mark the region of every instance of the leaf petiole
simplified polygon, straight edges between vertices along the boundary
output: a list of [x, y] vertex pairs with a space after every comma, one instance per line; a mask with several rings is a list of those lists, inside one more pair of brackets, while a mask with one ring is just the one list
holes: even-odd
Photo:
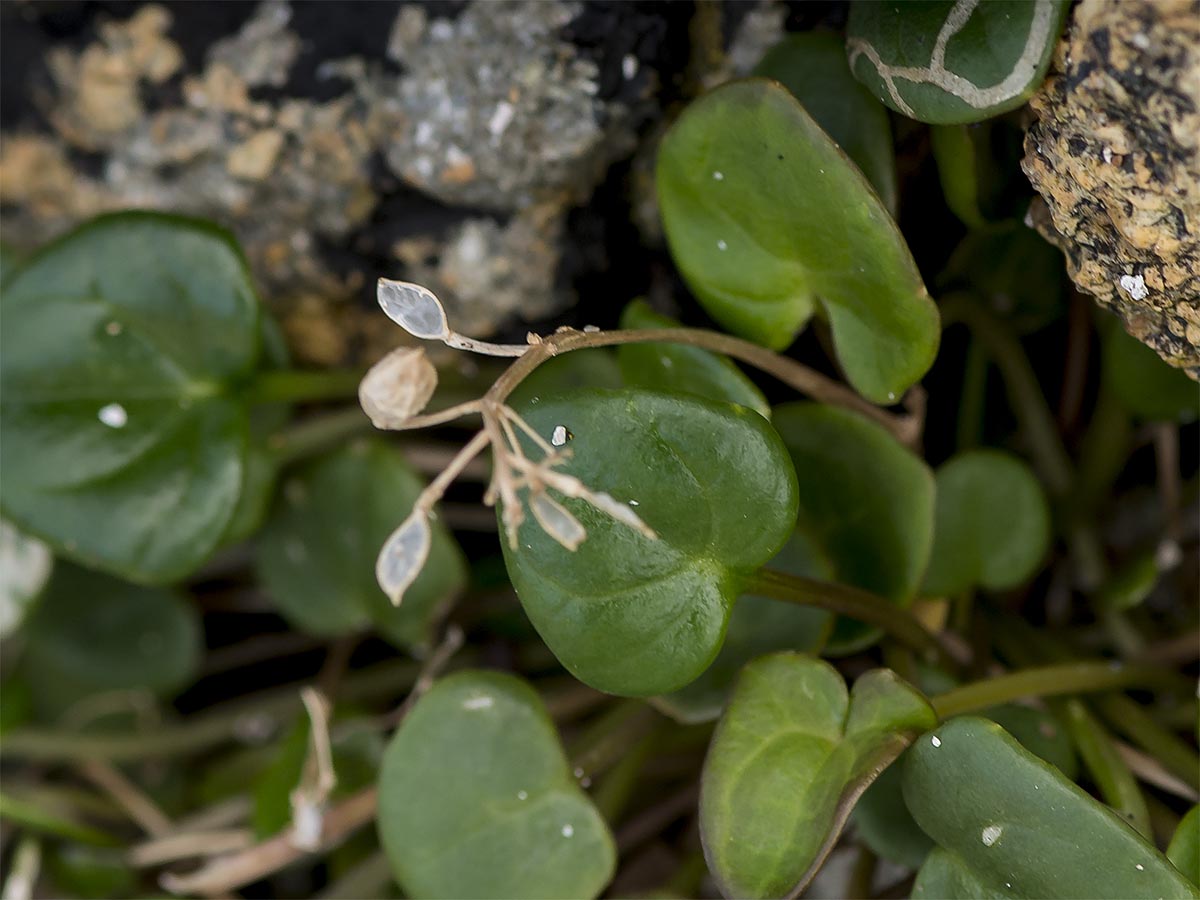
[[254, 378], [244, 389], [243, 396], [247, 402], [255, 404], [315, 402], [330, 400], [349, 399], [357, 396], [359, 385], [366, 371], [359, 369], [339, 369], [335, 370], [268, 370], [257, 373]]

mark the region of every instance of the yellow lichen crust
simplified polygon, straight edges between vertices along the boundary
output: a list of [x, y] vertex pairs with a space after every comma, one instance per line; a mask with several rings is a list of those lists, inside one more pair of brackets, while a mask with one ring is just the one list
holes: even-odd
[[1028, 130], [1023, 168], [1046, 205], [1035, 204], [1033, 219], [1041, 232], [1064, 250], [1073, 282], [1121, 317], [1128, 331], [1195, 378], [1200, 377], [1200, 0], [1157, 0], [1153, 2], [1086, 0], [1075, 8], [1072, 24], [1056, 52], [1052, 74], [1030, 104], [1038, 119]]

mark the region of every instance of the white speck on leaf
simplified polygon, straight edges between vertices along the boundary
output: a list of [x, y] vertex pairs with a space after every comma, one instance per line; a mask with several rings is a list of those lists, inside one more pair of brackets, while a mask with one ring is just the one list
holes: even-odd
[[719, 171], [714, 171], [712, 174], [713, 179], [717, 181], [722, 181], [725, 177], [723, 173]]
[[630, 500], [629, 503], [630, 506], [635, 507], [640, 506], [639, 501], [635, 500]]
[[563, 837], [568, 838], [573, 837], [574, 831], [573, 826], [569, 824], [564, 824], [561, 830]]
[[941, 741], [936, 735], [931, 737], [931, 742], [932, 746], [936, 748], [941, 746]]
[[125, 426], [128, 420], [128, 414], [124, 407], [118, 403], [111, 403], [102, 407], [98, 412], [98, 418], [101, 423], [111, 428], [119, 429]]
[[522, 790], [517, 793], [517, 798], [522, 801], [528, 799], [528, 792]]
[[984, 828], [981, 833], [981, 840], [984, 845], [989, 847], [994, 845], [1001, 836], [1003, 830], [1001, 826], [997, 825], [989, 825]]
[[1136, 870], [1140, 871], [1144, 871], [1144, 866], [1141, 864], [1135, 864], [1135, 866]]
[[562, 447], [567, 441], [567, 431], [564, 425], [558, 425], [553, 428], [551, 439], [551, 444], [556, 447]]
[[462, 709], [474, 711], [491, 708], [494, 704], [494, 699], [488, 695], [478, 695], [464, 700], [462, 704]]
[[727, 245], [726, 241], [722, 240], [718, 240], [717, 245], [718, 249], [723, 251], [727, 249]]

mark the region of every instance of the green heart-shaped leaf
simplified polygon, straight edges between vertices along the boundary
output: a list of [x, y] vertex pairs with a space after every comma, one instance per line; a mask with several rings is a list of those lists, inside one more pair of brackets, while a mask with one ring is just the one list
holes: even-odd
[[414, 503], [425, 486], [396, 449], [379, 440], [363, 440], [311, 463], [288, 479], [259, 541], [257, 560], [258, 575], [280, 610], [297, 628], [321, 635], [341, 635], [373, 625], [387, 638], [409, 648], [427, 643], [434, 618], [463, 587], [465, 575], [462, 555], [442, 523], [431, 523], [433, 538], [427, 562], [398, 607], [393, 607], [374, 577], [377, 551]]
[[[249, 412], [249, 430], [242, 488], [237, 505], [222, 537], [222, 545], [231, 544], [247, 539], [260, 529], [270, 509], [279, 472], [280, 459], [270, 446], [270, 441], [289, 421], [293, 412], [292, 405], [287, 403], [270, 403], [253, 406]], [[288, 368], [289, 355], [284, 334], [276, 321], [264, 311], [260, 319], [262, 355], [260, 368], [268, 370]]]
[[936, 474], [937, 496], [934, 544], [923, 592], [936, 596], [953, 596], [978, 586], [991, 590], [1006, 590], [1025, 582], [1036, 570], [1048, 549], [1051, 534], [1049, 508], [1043, 489], [1027, 465], [1014, 456], [994, 449], [964, 451], [940, 467]]
[[[881, 857], [914, 870], [920, 868], [935, 844], [914, 821], [905, 803], [902, 790], [902, 772], [905, 752], [895, 765], [885, 770], [863, 795], [853, 811], [858, 834], [865, 844]], [[1078, 773], [1078, 762], [1073, 745], [1067, 733], [1052, 715], [1044, 711], [1014, 704], [1006, 704], [988, 710], [981, 714], [1002, 726], [1026, 748], [1061, 771], [1067, 779], [1074, 780]]]
[[41, 708], [55, 712], [87, 694], [121, 690], [144, 690], [167, 696], [190, 682], [198, 668], [202, 647], [202, 632], [198, 614], [187, 601], [169, 590], [137, 586], [59, 561], [44, 594], [25, 627], [27, 646], [21, 665]]
[[597, 896], [614, 873], [616, 849], [606, 824], [572, 776], [555, 729], [539, 697], [526, 683], [508, 674], [475, 671], [458, 673], [439, 681], [412, 709], [395, 733], [385, 753], [379, 784], [378, 831], [397, 880], [408, 896], [438, 898], [588, 898]]
[[792, 653], [780, 653], [756, 659], [745, 667], [712, 741], [702, 776], [700, 818], [706, 858], [725, 895], [733, 897], [786, 897], [798, 894], [829, 851], [860, 793], [920, 733], [935, 725], [937, 719], [925, 698], [888, 670], [875, 670], [861, 677], [849, 693], [840, 674], [824, 661]]
[[527, 409], [527, 422], [548, 441], [559, 425], [570, 435], [571, 461], [559, 470], [576, 477], [593, 492], [603, 492], [630, 506], [659, 537], [655, 541], [577, 499], [563, 502], [588, 531], [585, 541], [572, 553], [546, 535], [530, 515], [521, 527], [517, 548], [503, 548], [512, 582], [531, 621], [555, 655], [577, 678], [603, 691], [639, 697], [672, 691], [692, 681], [710, 664], [721, 646], [729, 613], [745, 577], [773, 556], [790, 534], [795, 520], [796, 480], [780, 438], [761, 416], [743, 407], [686, 396], [631, 390], [613, 391], [591, 390], [543, 400]]
[[1128, 410], [1143, 419], [1188, 422], [1200, 417], [1200, 387], [1183, 372], [1168, 365], [1155, 352], [1115, 323], [1110, 323], [1104, 342], [1104, 381]]
[[932, 123], [963, 123], [980, 121], [1021, 105], [1034, 92], [1044, 78], [1068, 8], [1066, 0], [1036, 0], [1024, 3], [981, 3], [976, 0], [912, 0], [902, 3], [859, 2], [852, 4], [847, 30], [847, 49], [852, 70], [880, 101], [910, 118]]
[[596, 348], [565, 353], [544, 362], [519, 384], [510, 396], [508, 405], [523, 411], [541, 402], [543, 398], [572, 393], [583, 388], [603, 388], [616, 389], [623, 386], [622, 372], [613, 350], [605, 348]]
[[1046, 241], [1034, 230], [1021, 223], [1006, 223], [969, 233], [955, 249], [945, 269], [938, 277], [938, 288], [943, 291], [959, 288], [966, 288], [1017, 331], [1026, 333], [1038, 330], [1064, 314], [1069, 284], [1062, 253]]
[[[729, 359], [700, 348], [676, 343], [621, 344], [616, 350], [624, 385], [631, 387], [693, 394], [715, 400], [741, 404], [770, 419], [770, 407], [758, 387]], [[654, 312], [644, 301], [635, 300], [626, 307], [619, 323], [622, 329], [680, 328], [678, 321]]]
[[1181, 821], [1167, 849], [1166, 857], [1195, 885], [1200, 886], [1200, 806], [1193, 806]]
[[1189, 884], [1165, 858], [1114, 813], [1027, 750], [995, 723], [976, 717], [959, 717], [917, 740], [903, 762], [904, 800], [920, 826], [939, 846], [919, 872], [914, 897], [964, 898], [987, 897], [1024, 898], [1200, 898], [1200, 890]]
[[848, 65], [844, 41], [834, 33], [814, 31], [788, 35], [768, 51], [752, 74], [779, 81], [796, 97], [812, 117], [858, 167], [872, 185], [886, 207], [894, 216], [897, 208], [898, 190], [890, 124], [886, 110], [854, 77]]
[[[933, 534], [934, 487], [932, 474], [924, 462], [901, 445], [881, 427], [848, 410], [810, 403], [794, 403], [777, 407], [773, 421], [790, 454], [798, 476], [800, 502], [797, 523], [833, 563], [836, 579], [876, 593], [906, 607], [915, 595], [928, 560]], [[849, 653], [869, 644], [880, 634], [877, 629], [853, 621], [839, 620], [829, 650]]]
[[63, 555], [141, 581], [168, 581], [188, 575], [216, 548], [233, 516], [243, 482], [248, 427], [245, 406], [232, 392], [256, 367], [260, 348], [259, 309], [243, 258], [226, 232], [200, 223], [147, 212], [103, 216], [49, 247], [23, 267], [4, 288], [0, 367], [4, 401], [0, 416], [4, 437], [0, 450], [4, 513], [26, 530], [47, 540]]
[[[743, 666], [753, 659], [779, 650], [791, 650], [818, 653], [828, 638], [833, 624], [832, 614], [814, 607], [787, 603], [755, 595], [748, 595], [737, 599], [730, 616], [724, 643], [715, 660], [696, 680], [677, 691], [652, 699], [655, 706], [681, 723], [692, 724], [714, 720], [719, 717], [734, 683]], [[795, 575], [824, 580], [835, 577], [832, 566], [812, 540], [800, 532], [795, 532], [784, 547], [769, 563], [771, 568]]]
[[723, 85], [691, 104], [664, 138], [657, 163], [657, 188], [669, 246], [680, 271], [710, 315], [730, 331], [777, 349], [787, 346], [816, 309], [818, 299], [829, 320], [838, 359], [852, 384], [876, 403], [893, 400], [930, 368], [940, 337], [939, 318], [899, 230], [865, 178], [787, 90], [777, 83], [755, 79]]

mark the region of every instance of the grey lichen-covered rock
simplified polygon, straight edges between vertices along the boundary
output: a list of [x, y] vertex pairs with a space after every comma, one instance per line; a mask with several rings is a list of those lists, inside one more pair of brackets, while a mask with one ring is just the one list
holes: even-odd
[[409, 277], [433, 290], [444, 301], [455, 329], [466, 334], [489, 333], [496, 321], [518, 316], [531, 320], [554, 312], [556, 294], [554, 280], [565, 216], [563, 210], [552, 203], [525, 208], [502, 224], [491, 217], [472, 217], [451, 229], [440, 242], [420, 238], [401, 241], [392, 249], [404, 263]]
[[[634, 90], [603, 90], [599, 60], [611, 47], [635, 45], [617, 40], [585, 48], [567, 37], [585, 7], [569, 0], [473, 0], [441, 19], [419, 4], [356, 4], [354, 13], [335, 4], [300, 5], [283, 0], [265, 0], [250, 7], [221, 35], [194, 42], [187, 31], [196, 23], [211, 29], [234, 7], [205, 12], [201, 5], [143, 4], [122, 20], [100, 13], [85, 39], [50, 47], [45, 58], [46, 82], [29, 91], [40, 114], [0, 140], [0, 237], [21, 248], [35, 247], [99, 212], [131, 206], [164, 209], [215, 219], [235, 230], [266, 296], [280, 313], [294, 351], [306, 361], [332, 365], [351, 353], [372, 357], [380, 351], [370, 305], [344, 302], [365, 295], [376, 275], [425, 279], [438, 291], [459, 328], [485, 337], [515, 317], [532, 320], [561, 309], [573, 300], [569, 285], [557, 279], [567, 211], [588, 199], [610, 163], [632, 152], [635, 131], [626, 103]], [[376, 40], [323, 40], [320, 17], [352, 16], [370, 6], [370, 21], [385, 23]], [[640, 85], [637, 103], [655, 87], [635, 55], [615, 59], [626, 86]], [[394, 343], [391, 329], [378, 340]]]
[[597, 99], [599, 71], [595, 63], [582, 57], [560, 36], [563, 28], [580, 12], [580, 4], [553, 0], [494, 0], [474, 3], [454, 20], [427, 20], [420, 7], [405, 7], [394, 29], [388, 53], [404, 66], [405, 74], [398, 79], [393, 107], [399, 112], [399, 126], [387, 148], [388, 166], [410, 184], [444, 201], [510, 211], [563, 193], [576, 200], [587, 197], [614, 154], [632, 151], [633, 138], [618, 104], [606, 107]]
[[1033, 220], [1045, 236], [1063, 248], [1074, 283], [1121, 317], [1128, 331], [1156, 350], [1164, 360], [1200, 377], [1200, 3], [1195, 0], [1157, 0], [1153, 2], [1086, 0], [1076, 7], [1068, 33], [1056, 51], [1053, 74], [1030, 102], [1038, 120], [1028, 130], [1024, 168], [1046, 205], [1033, 209]]

